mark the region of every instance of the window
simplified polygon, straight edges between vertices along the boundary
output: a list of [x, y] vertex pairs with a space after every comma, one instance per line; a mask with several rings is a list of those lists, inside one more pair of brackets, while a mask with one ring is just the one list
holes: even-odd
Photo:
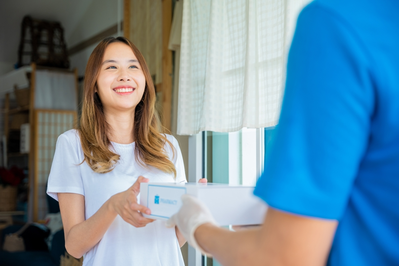
[[[268, 148], [274, 128], [268, 128], [254, 129], [245, 128], [236, 132], [224, 133], [205, 131], [190, 137], [189, 144], [190, 161], [189, 162], [189, 181], [193, 182], [203, 177], [207, 178], [208, 182], [241, 185], [255, 186], [257, 180], [263, 172], [264, 159], [267, 154]], [[197, 253], [197, 256], [189, 256], [189, 265], [198, 265], [216, 266], [220, 265], [217, 261], [211, 258], [206, 258]], [[197, 264], [192, 261], [196, 259]], [[191, 250], [192, 254], [195, 251]]]

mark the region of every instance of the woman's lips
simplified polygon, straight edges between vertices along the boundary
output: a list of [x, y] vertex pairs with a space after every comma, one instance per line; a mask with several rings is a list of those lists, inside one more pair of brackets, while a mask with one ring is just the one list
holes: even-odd
[[121, 95], [125, 95], [133, 93], [133, 91], [136, 89], [132, 87], [118, 87], [113, 89], [116, 93], [117, 93]]

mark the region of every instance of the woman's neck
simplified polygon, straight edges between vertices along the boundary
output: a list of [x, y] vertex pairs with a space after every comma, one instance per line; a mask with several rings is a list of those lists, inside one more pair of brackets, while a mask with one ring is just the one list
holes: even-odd
[[108, 137], [110, 141], [122, 144], [127, 144], [131, 143], [135, 141], [133, 136], [134, 122], [134, 111], [124, 112], [112, 112], [106, 111], [108, 112], [104, 112], [106, 121], [110, 126], [109, 130]]

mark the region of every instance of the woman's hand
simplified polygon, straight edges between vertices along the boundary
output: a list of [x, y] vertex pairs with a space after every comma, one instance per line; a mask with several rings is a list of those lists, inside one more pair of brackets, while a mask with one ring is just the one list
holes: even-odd
[[199, 179], [198, 183], [207, 183], [207, 179], [206, 178], [203, 178]]
[[111, 197], [110, 202], [111, 209], [117, 214], [125, 221], [131, 224], [136, 227], [143, 227], [155, 220], [143, 217], [142, 213], [151, 214], [151, 211], [147, 208], [137, 203], [137, 197], [140, 192], [140, 183], [150, 181], [146, 178], [140, 176], [134, 184], [130, 188], [123, 192], [116, 194]]

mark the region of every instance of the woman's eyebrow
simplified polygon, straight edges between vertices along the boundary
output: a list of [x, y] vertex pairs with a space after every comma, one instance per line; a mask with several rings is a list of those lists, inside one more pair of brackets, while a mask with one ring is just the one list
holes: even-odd
[[[102, 64], [102, 65], [108, 63], [117, 63], [117, 61], [115, 60], [109, 59], [111, 60], [105, 60]], [[131, 62], [135, 63], [138, 63], [138, 60], [134, 59], [131, 59], [126, 62], [133, 63]]]

